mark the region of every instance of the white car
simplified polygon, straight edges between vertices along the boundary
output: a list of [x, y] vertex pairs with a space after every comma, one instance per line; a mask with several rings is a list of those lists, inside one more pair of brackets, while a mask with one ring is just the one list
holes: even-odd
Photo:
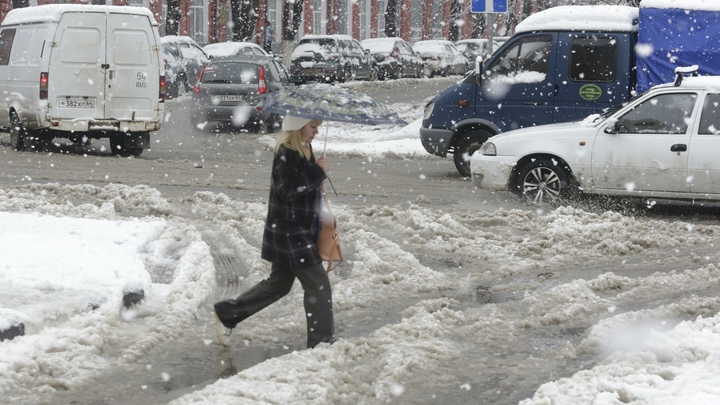
[[535, 203], [553, 203], [566, 197], [574, 190], [590, 194], [679, 199], [720, 199], [720, 77], [680, 77], [675, 83], [656, 86], [644, 94], [600, 115], [593, 115], [581, 122], [545, 125], [511, 131], [491, 137], [472, 157], [470, 164], [473, 184], [481, 188], [491, 190], [511, 190]]
[[464, 75], [468, 70], [468, 60], [455, 46], [452, 42], [444, 40], [425, 40], [415, 42], [413, 46], [413, 51], [420, 56], [425, 64], [426, 76], [431, 77], [438, 75], [444, 76], [453, 75]]

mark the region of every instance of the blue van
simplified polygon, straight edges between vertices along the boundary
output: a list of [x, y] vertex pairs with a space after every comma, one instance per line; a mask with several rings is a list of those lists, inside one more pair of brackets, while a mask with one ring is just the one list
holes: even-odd
[[565, 6], [552, 8], [529, 17], [517, 26], [515, 35], [491, 56], [480, 70], [480, 59], [476, 63], [476, 69], [461, 81], [438, 94], [425, 108], [420, 134], [423, 145], [429, 153], [444, 157], [452, 153], [457, 170], [464, 176], [470, 176], [469, 158], [488, 138], [501, 132], [529, 126], [577, 120], [615, 105], [630, 98], [636, 83], [634, 68], [636, 64], [634, 50], [638, 35], [638, 8], [622, 6]]

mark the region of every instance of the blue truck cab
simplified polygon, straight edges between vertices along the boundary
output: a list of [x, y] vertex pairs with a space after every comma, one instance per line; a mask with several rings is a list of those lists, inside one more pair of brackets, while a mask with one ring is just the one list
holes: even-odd
[[638, 8], [621, 6], [564, 6], [552, 8], [530, 16], [517, 26], [515, 35], [491, 56], [482, 66], [477, 62], [476, 69], [459, 82], [445, 89], [426, 105], [420, 131], [421, 143], [429, 153], [441, 156], [453, 155], [455, 166], [462, 176], [470, 176], [469, 157], [490, 137], [504, 131], [536, 125], [579, 120], [629, 99], [633, 94], [636, 84], [636, 46], [638, 35]]

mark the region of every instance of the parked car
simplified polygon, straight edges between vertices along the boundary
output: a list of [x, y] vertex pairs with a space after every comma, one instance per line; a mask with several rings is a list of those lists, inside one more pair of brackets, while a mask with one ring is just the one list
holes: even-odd
[[185, 94], [190, 91], [193, 87], [203, 66], [207, 64], [209, 59], [203, 50], [192, 38], [185, 36], [166, 36], [161, 38], [162, 49], [165, 60], [166, 94], [170, 98], [176, 98]]
[[593, 115], [580, 122], [541, 125], [502, 133], [491, 138], [471, 157], [472, 183], [483, 189], [512, 191], [536, 203], [551, 203], [560, 201], [574, 192], [650, 198], [713, 200], [720, 198], [720, 163], [716, 152], [720, 143], [720, 76], [684, 77], [679, 85], [667, 84], [654, 87], [645, 93], [600, 115]]
[[295, 83], [300, 84], [308, 81], [339, 82], [345, 82], [353, 79], [378, 80], [378, 68], [374, 58], [364, 49], [358, 41], [347, 35], [306, 35], [299, 42], [293, 51], [291, 57], [290, 73]]
[[220, 121], [238, 127], [255, 127], [260, 133], [271, 133], [280, 127], [281, 117], [275, 114], [264, 112], [259, 106], [268, 94], [293, 86], [284, 67], [270, 56], [252, 56], [215, 57], [202, 70], [192, 95], [191, 125], [196, 128], [204, 123], [212, 121]]
[[398, 79], [402, 77], [406, 77], [419, 78], [424, 76], [425, 65], [422, 59], [415, 53], [410, 45], [401, 38], [395, 37], [388, 38], [374, 38], [361, 41], [363, 48], [367, 49], [374, 58], [377, 64], [379, 72], [379, 78], [383, 80], [390, 79]]
[[231, 56], [242, 56], [240, 55], [250, 56], [254, 55], [259, 56], [268, 56], [269, 54], [258, 44], [251, 42], [236, 42], [230, 41], [228, 42], [222, 42], [209, 44], [203, 47], [203, 50], [208, 58]]
[[413, 50], [421, 57], [425, 64], [426, 74], [429, 78], [438, 75], [444, 76], [451, 75], [464, 75], [468, 70], [468, 61], [450, 41], [442, 40], [425, 40], [416, 42], [413, 46]]
[[477, 57], [481, 55], [483, 62], [485, 61], [508, 40], [509, 37], [492, 37], [492, 51], [489, 46], [490, 40], [487, 38], [480, 38], [459, 40], [455, 42], [456, 47], [468, 60], [468, 70], [474, 70]]

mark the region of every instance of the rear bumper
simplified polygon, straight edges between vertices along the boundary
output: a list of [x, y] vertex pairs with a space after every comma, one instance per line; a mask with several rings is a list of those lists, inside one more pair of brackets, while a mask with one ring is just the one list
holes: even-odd
[[293, 77], [298, 79], [319, 81], [338, 78], [344, 74], [343, 66], [332, 64], [330, 65], [317, 65], [307, 68], [300, 67], [296, 65], [291, 66], [290, 73]]
[[453, 136], [453, 131], [446, 129], [435, 129], [420, 127], [420, 133], [421, 141], [426, 151], [432, 154], [444, 157], [446, 156]]
[[[243, 122], [251, 123], [260, 120], [268, 120], [272, 115], [261, 110], [257, 110], [256, 106], [245, 105], [225, 106], [205, 106], [194, 104], [192, 112], [192, 119], [196, 122], [208, 121], [237, 122]], [[243, 119], [247, 116], [247, 120]]]
[[158, 121], [140, 121], [104, 120], [74, 119], [70, 120], [64, 119], [51, 119], [45, 122], [46, 129], [61, 131], [100, 132], [104, 131], [111, 132], [142, 132], [155, 131], [161, 129], [161, 123]]

